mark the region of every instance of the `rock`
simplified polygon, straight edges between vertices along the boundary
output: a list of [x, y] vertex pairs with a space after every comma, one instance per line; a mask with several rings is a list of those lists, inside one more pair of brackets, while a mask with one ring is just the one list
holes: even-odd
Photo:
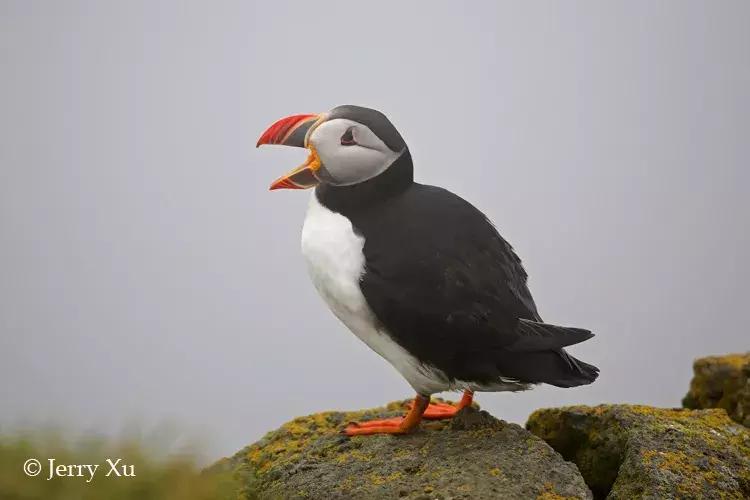
[[712, 356], [696, 359], [693, 366], [694, 374], [688, 393], [683, 399], [683, 406], [691, 409], [721, 408], [725, 410], [732, 419], [750, 428], [750, 353], [719, 356]]
[[543, 441], [517, 425], [504, 422], [474, 408], [465, 408], [451, 421], [423, 422], [421, 428], [413, 434], [401, 436], [378, 435], [349, 438], [340, 433], [346, 422], [396, 416], [405, 412], [405, 402], [396, 402], [381, 408], [357, 412], [327, 412], [294, 419], [233, 456], [214, 465], [209, 471], [232, 471], [243, 486], [240, 498], [373, 499], [465, 499], [482, 498], [505, 499], [530, 499], [593, 498], [575, 465], [566, 461]]
[[546, 441], [566, 459], [576, 463], [596, 498], [625, 499], [674, 499], [678, 498], [729, 499], [750, 499], [750, 431], [729, 419], [723, 410], [664, 409], [632, 405], [603, 405], [594, 407], [579, 406], [538, 410], [530, 416], [526, 428]]

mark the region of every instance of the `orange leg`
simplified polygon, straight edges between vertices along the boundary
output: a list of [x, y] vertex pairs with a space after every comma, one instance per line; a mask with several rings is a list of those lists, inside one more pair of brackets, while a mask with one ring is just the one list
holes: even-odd
[[446, 419], [454, 417], [460, 410], [472, 404], [473, 400], [473, 391], [469, 390], [465, 390], [459, 403], [455, 405], [443, 403], [430, 403], [423, 414], [423, 418], [431, 420]]
[[421, 420], [422, 416], [429, 404], [430, 397], [418, 394], [411, 405], [408, 412], [405, 417], [398, 417], [386, 419], [374, 420], [363, 422], [351, 423], [344, 429], [344, 433], [348, 436], [379, 434], [404, 434], [410, 432], [416, 428]]

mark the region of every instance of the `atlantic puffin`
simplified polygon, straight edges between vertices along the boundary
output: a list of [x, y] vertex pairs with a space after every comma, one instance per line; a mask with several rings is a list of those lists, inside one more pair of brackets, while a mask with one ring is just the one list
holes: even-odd
[[[543, 323], [527, 285], [527, 274], [514, 250], [479, 209], [446, 189], [414, 182], [412, 158], [404, 139], [387, 117], [377, 110], [346, 104], [324, 113], [293, 115], [276, 121], [261, 136], [256, 145], [272, 144], [308, 148], [309, 156], [303, 164], [273, 182], [270, 189], [313, 189], [302, 230], [301, 249], [313, 284], [332, 312], [363, 342], [394, 366], [417, 393], [405, 417], [351, 423], [342, 431], [349, 436], [376, 434], [403, 434], [414, 430], [422, 419], [449, 418], [472, 403], [474, 391], [521, 391], [543, 383], [565, 388], [592, 383], [598, 377], [599, 368], [570, 356], [563, 348], [592, 338], [590, 330]], [[430, 403], [431, 394], [446, 391], [464, 391], [459, 404]]]

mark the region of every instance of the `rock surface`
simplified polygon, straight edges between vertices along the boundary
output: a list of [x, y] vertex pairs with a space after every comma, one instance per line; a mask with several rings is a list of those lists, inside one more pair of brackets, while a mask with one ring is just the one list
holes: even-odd
[[683, 400], [683, 406], [691, 409], [721, 408], [725, 410], [732, 419], [750, 428], [750, 353], [719, 356], [711, 356], [695, 360], [693, 367], [694, 376], [691, 382], [689, 391]]
[[405, 402], [396, 402], [385, 407], [359, 412], [327, 412], [294, 419], [243, 450], [213, 466], [212, 470], [233, 471], [243, 486], [239, 498], [374, 499], [465, 499], [482, 498], [505, 499], [534, 499], [591, 498], [591, 493], [574, 464], [567, 462], [545, 442], [517, 425], [504, 422], [474, 408], [465, 408], [452, 421], [424, 422], [418, 432], [403, 436], [378, 435], [349, 438], [339, 432], [350, 421], [397, 416], [405, 412]]
[[596, 498], [627, 499], [647, 498], [652, 499], [702, 498], [709, 499], [739, 499], [750, 498], [750, 431], [729, 419], [723, 409], [701, 410], [665, 409], [631, 405], [604, 405], [594, 407], [578, 406], [563, 408], [538, 410], [531, 415], [526, 426], [529, 430], [549, 443], [567, 459], [576, 463]]

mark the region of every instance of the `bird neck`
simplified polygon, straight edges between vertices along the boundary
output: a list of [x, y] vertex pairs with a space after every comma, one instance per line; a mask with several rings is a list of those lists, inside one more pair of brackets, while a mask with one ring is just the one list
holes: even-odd
[[402, 192], [409, 188], [413, 183], [413, 165], [409, 150], [405, 149], [403, 153], [382, 173], [371, 179], [357, 184], [346, 186], [336, 186], [328, 184], [321, 184], [316, 187], [316, 195], [320, 203], [335, 212], [342, 213], [353, 211], [371, 206]]

